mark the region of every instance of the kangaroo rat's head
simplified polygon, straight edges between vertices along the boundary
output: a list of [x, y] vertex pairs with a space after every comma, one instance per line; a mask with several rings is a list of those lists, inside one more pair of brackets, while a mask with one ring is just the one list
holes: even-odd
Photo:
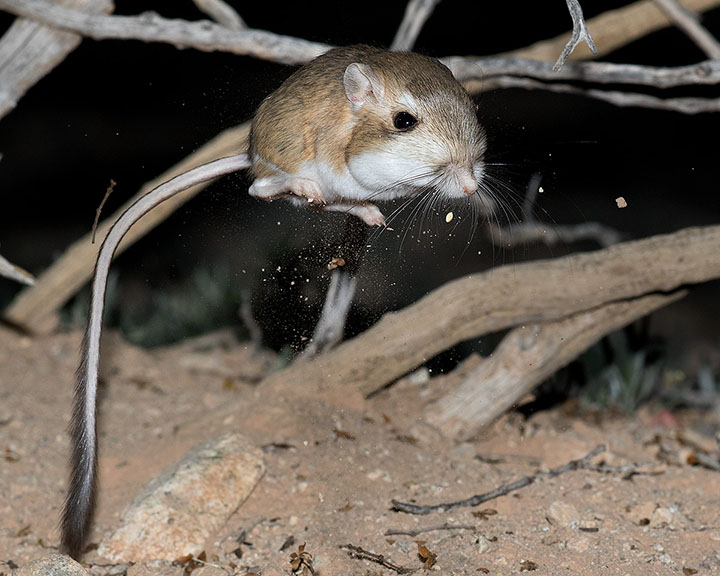
[[[483, 159], [486, 148], [486, 136], [477, 119], [475, 106], [468, 94], [446, 67], [437, 60], [413, 53], [398, 53], [369, 49], [345, 69], [343, 83], [353, 116], [351, 139], [345, 151], [345, 161], [352, 176], [368, 189], [378, 190], [378, 197], [403, 196], [429, 189], [447, 198], [465, 198], [478, 192], [484, 169]], [[484, 198], [484, 204], [489, 208], [490, 199]]]

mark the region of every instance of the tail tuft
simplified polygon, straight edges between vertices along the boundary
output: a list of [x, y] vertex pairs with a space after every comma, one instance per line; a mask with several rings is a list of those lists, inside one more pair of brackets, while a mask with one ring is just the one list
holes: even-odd
[[[78, 369], [74, 398], [72, 421], [70, 427], [72, 446], [70, 483], [64, 507], [61, 523], [61, 546], [72, 557], [77, 559], [81, 554], [90, 525], [95, 504], [95, 497], [97, 481], [97, 460], [95, 410], [95, 403], [97, 376], [88, 369], [87, 354], [85, 353]], [[84, 353], [89, 348], [84, 341], [82, 346]]]

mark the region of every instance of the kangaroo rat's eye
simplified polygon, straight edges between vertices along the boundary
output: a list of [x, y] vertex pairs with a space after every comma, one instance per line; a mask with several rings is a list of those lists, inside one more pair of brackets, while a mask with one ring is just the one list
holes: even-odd
[[413, 115], [406, 111], [402, 111], [395, 114], [393, 118], [393, 122], [396, 129], [405, 131], [410, 129], [416, 125], [418, 121]]

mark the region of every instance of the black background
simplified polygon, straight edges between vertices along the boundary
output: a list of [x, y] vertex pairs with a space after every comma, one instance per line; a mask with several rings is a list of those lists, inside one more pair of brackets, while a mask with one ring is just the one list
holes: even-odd
[[[12, 112], [0, 121], [0, 254], [38, 274], [72, 242], [90, 229], [97, 207], [111, 178], [119, 183], [104, 209], [107, 216], [148, 181], [226, 128], [250, 119], [257, 104], [294, 69], [246, 57], [130, 41], [84, 41], [64, 62], [29, 91]], [[504, 164], [497, 172], [520, 199], [532, 172], [542, 172], [544, 192], [536, 209], [540, 217], [551, 223], [599, 221], [635, 238], [719, 221], [717, 137], [720, 125], [718, 114], [691, 115], [618, 107], [585, 98], [536, 91], [502, 90], [479, 95], [480, 116], [490, 135], [489, 161]], [[248, 289], [268, 343], [297, 345], [312, 329], [329, 275], [324, 266], [330, 245], [342, 235], [342, 217], [256, 201], [247, 196], [247, 178], [235, 175], [213, 185], [117, 259], [117, 306], [147, 315], [157, 309], [153, 294], [186, 283], [201, 268], [237, 289]], [[439, 219], [424, 225], [398, 223], [372, 240], [349, 332], [359, 331], [386, 311], [405, 305], [452, 278], [491, 266], [597, 247], [591, 243], [562, 247], [492, 245], [464, 225], [451, 230]], [[558, 35], [572, 27], [564, 2], [446, 2], [440, 3], [418, 39], [416, 50], [432, 55], [492, 55]], [[337, 45], [361, 42], [388, 47], [402, 17], [405, 2], [236, 2], [231, 2], [250, 26]], [[671, 348], [680, 354], [696, 341], [720, 343], [718, 282], [697, 288], [689, 298], [656, 316], [654, 329], [671, 337]], [[610, 54], [607, 61], [669, 66], [695, 63], [706, 58], [683, 34], [671, 27]], [[152, 9], [167, 17], [203, 19], [191, 1], [149, 2], [117, 0], [115, 14], [135, 14]], [[583, 1], [586, 18], [627, 3], [620, 1]], [[9, 302], [20, 287], [0, 278], [0, 306]], [[720, 36], [720, 9], [706, 14], [703, 24]], [[218, 324], [240, 324], [233, 311], [224, 311]], [[719, 96], [717, 88], [693, 89], [692, 95]], [[614, 203], [617, 196], [625, 196], [629, 207], [620, 211]], [[13, 19], [3, 13], [0, 24], [5, 29]]]

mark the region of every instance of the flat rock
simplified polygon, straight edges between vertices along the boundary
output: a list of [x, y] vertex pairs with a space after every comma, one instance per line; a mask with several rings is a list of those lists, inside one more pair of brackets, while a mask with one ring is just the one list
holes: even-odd
[[46, 557], [30, 562], [20, 567], [12, 572], [12, 576], [89, 576], [89, 573], [77, 562], [68, 556], [56, 553]]
[[560, 501], [554, 501], [549, 508], [546, 516], [548, 520], [552, 525], [564, 527], [569, 527], [578, 523], [580, 518], [578, 511], [573, 505]]
[[113, 562], [139, 562], [158, 559], [171, 561], [190, 554], [197, 555], [204, 549], [207, 540], [247, 498], [264, 473], [265, 467], [261, 452], [239, 434], [231, 433], [208, 442], [192, 450], [176, 463], [150, 482], [139, 496], [123, 513], [121, 526], [102, 540], [97, 553]]

